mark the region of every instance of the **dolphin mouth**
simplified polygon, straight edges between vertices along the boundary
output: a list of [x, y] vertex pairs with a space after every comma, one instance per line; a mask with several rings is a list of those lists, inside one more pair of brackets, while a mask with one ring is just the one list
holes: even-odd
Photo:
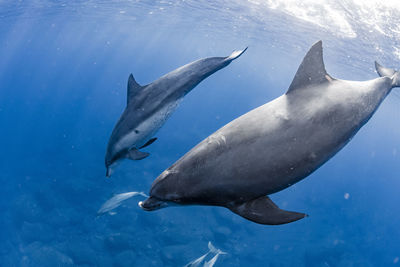
[[137, 204], [144, 210], [147, 211], [151, 211], [163, 208], [169, 205], [164, 201], [158, 199], [154, 197], [150, 196], [150, 197], [143, 201], [141, 201]]
[[106, 177], [110, 177], [112, 175], [113, 171], [113, 170], [109, 165], [106, 169]]
[[106, 165], [106, 177], [110, 177], [114, 172], [115, 168], [119, 165], [119, 162], [117, 161], [115, 161], [110, 164]]

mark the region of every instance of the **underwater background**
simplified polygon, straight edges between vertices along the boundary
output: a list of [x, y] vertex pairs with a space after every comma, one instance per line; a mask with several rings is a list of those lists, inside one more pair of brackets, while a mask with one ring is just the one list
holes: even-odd
[[[115, 210], [116, 214], [97, 216], [97, 209], [114, 194], [132, 191], [148, 191], [154, 179], [190, 149], [213, 132], [235, 118], [285, 93], [303, 57], [314, 42], [323, 40], [325, 67], [332, 77], [351, 80], [368, 80], [378, 77], [374, 69], [374, 59], [388, 67], [400, 68], [400, 3], [396, 1], [358, 0], [338, 1], [262, 0], [222, 1], [188, 0], [166, 1], [35, 0], [25, 1], [0, 0], [0, 212], [0, 266], [183, 266], [207, 252], [208, 241], [228, 254], [220, 256], [214, 266], [400, 266], [400, 193], [400, 88], [395, 88], [372, 118], [344, 149], [308, 178], [270, 197], [282, 208], [306, 213], [311, 216], [296, 222], [279, 226], [259, 225], [246, 220], [221, 207], [190, 206], [169, 208], [151, 212], [142, 211], [137, 204], [143, 197], [133, 197]], [[156, 135], [158, 140], [144, 150], [152, 154], [143, 161], [124, 161], [110, 179], [105, 177], [104, 156], [108, 138], [126, 103], [126, 83], [130, 72], [140, 84], [147, 84], [174, 69], [199, 58], [230, 55], [231, 51], [249, 46], [248, 50], [238, 59], [205, 80], [186, 96], [176, 111]]]

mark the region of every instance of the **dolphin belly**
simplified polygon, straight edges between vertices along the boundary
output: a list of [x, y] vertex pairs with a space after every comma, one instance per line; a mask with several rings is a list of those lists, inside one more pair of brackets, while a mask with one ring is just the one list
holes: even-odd
[[114, 151], [128, 150], [133, 147], [139, 148], [145, 144], [161, 127], [177, 107], [179, 103], [179, 101], [173, 103], [169, 103], [148, 118], [142, 122], [133, 130], [124, 135], [115, 145]]

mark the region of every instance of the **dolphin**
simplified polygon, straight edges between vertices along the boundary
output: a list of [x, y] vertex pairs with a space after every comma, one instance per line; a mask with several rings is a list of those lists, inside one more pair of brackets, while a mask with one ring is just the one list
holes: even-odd
[[304, 218], [307, 214], [280, 209], [268, 196], [289, 187], [308, 176], [331, 158], [346, 145], [374, 113], [393, 87], [400, 87], [400, 74], [395, 70], [383, 67], [376, 62], [376, 70], [381, 77], [373, 80], [365, 81], [347, 81], [332, 78], [326, 71], [323, 61], [322, 42], [320, 41], [313, 45], [304, 58], [287, 92], [281, 96], [241, 116], [221, 128], [197, 145], [170, 167], [159, 175], [152, 185], [149, 198], [139, 204], [144, 210], [151, 211], [173, 204], [190, 205], [189, 204], [222, 206], [249, 220], [260, 224], [273, 225], [285, 224]]
[[213, 57], [198, 60], [183, 66], [161, 77], [148, 85], [142, 86], [137, 83], [132, 74], [128, 77], [127, 94], [127, 103], [126, 107], [114, 128], [109, 140], [105, 157], [106, 175], [108, 178], [113, 172], [113, 170], [119, 160], [127, 158], [134, 160], [140, 160], [146, 158], [150, 154], [139, 150], [153, 143], [157, 138], [153, 137], [176, 108], [181, 99], [203, 80], [212, 74], [228, 65], [246, 51], [246, 49], [234, 51], [230, 56], [224, 57]]

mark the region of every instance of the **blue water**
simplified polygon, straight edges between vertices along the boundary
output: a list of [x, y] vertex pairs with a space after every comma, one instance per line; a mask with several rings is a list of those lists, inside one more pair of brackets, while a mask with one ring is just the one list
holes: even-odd
[[[373, 61], [377, 60], [385, 66], [400, 67], [399, 5], [395, 2], [362, 4], [358, 1], [322, 1], [318, 3], [299, 1], [196, 1], [57, 1], [53, 0], [17, 1], [0, 1], [0, 166], [1, 170], [0, 205], [0, 266], [182, 266], [206, 253], [208, 241], [229, 254], [220, 256], [215, 266], [388, 266], [400, 264], [400, 223], [399, 206], [400, 100], [395, 88], [371, 120], [339, 154], [305, 180], [271, 197], [281, 208], [307, 213], [311, 216], [288, 225], [274, 226], [259, 225], [243, 219], [224, 208], [195, 206], [170, 208], [152, 212], [144, 212], [137, 206], [140, 196], [130, 199], [117, 209], [115, 215], [95, 216], [99, 207], [114, 194], [131, 191], [148, 191], [154, 179], [191, 148], [220, 127], [244, 113], [284, 93], [308, 48], [317, 40], [323, 40], [325, 64], [328, 72], [334, 77], [352, 80], [366, 80], [376, 78]], [[157, 134], [158, 140], [146, 149], [151, 155], [143, 161], [124, 161], [110, 179], [105, 179], [104, 156], [108, 137], [126, 102], [126, 82], [130, 72], [143, 85], [184, 64], [203, 57], [228, 55], [233, 51], [247, 46], [249, 50], [229, 66], [208, 78], [187, 95], [177, 110]]]

